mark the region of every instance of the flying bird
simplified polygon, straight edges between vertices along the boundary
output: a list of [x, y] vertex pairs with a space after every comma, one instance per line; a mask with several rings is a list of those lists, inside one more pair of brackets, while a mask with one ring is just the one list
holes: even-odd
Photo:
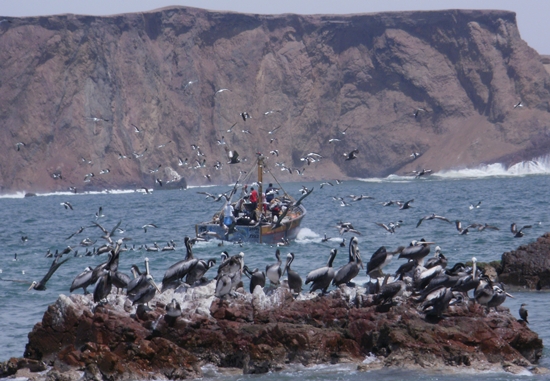
[[60, 203], [62, 205], [66, 208], [64, 209], [69, 209], [73, 210], [73, 208], [72, 204], [71, 204], [68, 202], [64, 202]]
[[147, 233], [147, 228], [158, 228], [158, 226], [152, 223], [144, 225], [141, 227], [143, 228], [145, 233]]
[[20, 148], [25, 146], [25, 143], [21, 142], [18, 142], [14, 145], [16, 146], [16, 150], [19, 151], [20, 151]]
[[357, 149], [355, 149], [348, 153], [344, 153], [345, 159], [347, 161], [352, 160], [356, 158], [359, 152], [359, 150]]
[[433, 214], [424, 217], [419, 220], [416, 226], [418, 228], [424, 220], [432, 220], [436, 219], [448, 222], [449, 223], [451, 223], [452, 222], [448, 219], [442, 216], [439, 216], [434, 213], [431, 213]]
[[515, 223], [512, 223], [511, 226], [511, 231], [514, 235], [515, 238], [519, 238], [524, 236], [523, 230], [532, 227], [532, 225], [526, 225], [524, 226], [520, 229], [518, 231], [517, 226]]
[[518, 100], [520, 101], [514, 105], [514, 109], [519, 107], [523, 107], [522, 100]]
[[239, 157], [238, 159], [239, 155], [238, 152], [235, 150], [231, 150], [227, 149], [228, 158], [229, 158], [228, 164], [236, 164], [240, 162]]

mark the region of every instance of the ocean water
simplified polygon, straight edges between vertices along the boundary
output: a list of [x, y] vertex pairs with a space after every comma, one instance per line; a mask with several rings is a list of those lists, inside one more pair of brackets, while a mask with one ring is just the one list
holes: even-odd
[[[326, 264], [331, 248], [339, 248], [334, 267], [347, 263], [347, 248], [340, 249], [339, 244], [344, 237], [348, 241], [351, 236], [348, 232], [341, 237], [336, 227], [338, 221], [350, 222], [363, 234], [358, 236], [360, 253], [365, 263], [379, 246], [385, 246], [390, 250], [422, 238], [436, 243], [447, 257], [451, 266], [456, 262], [467, 262], [474, 256], [481, 262], [499, 260], [503, 253], [535, 240], [550, 229], [548, 186], [550, 182], [548, 161], [543, 159], [509, 168], [490, 166], [476, 169], [440, 173], [424, 178], [391, 176], [384, 179], [361, 179], [345, 181], [338, 185], [320, 187], [320, 182], [302, 182], [283, 184], [285, 191], [298, 199], [302, 186], [316, 189], [304, 202], [308, 211], [297, 240], [287, 247], [280, 248], [284, 259], [289, 251], [297, 256], [292, 266], [304, 279], [308, 272]], [[149, 257], [152, 275], [160, 282], [166, 269], [185, 255], [184, 236], [194, 237], [194, 225], [209, 218], [223, 207], [222, 202], [215, 202], [196, 192], [205, 191], [215, 194], [230, 190], [228, 186], [192, 187], [186, 190], [156, 191], [149, 195], [132, 191], [109, 191], [90, 194], [49, 194], [23, 199], [23, 193], [0, 196], [0, 211], [4, 220], [0, 236], [1, 253], [0, 270], [0, 361], [22, 356], [27, 340], [27, 335], [41, 318], [48, 305], [53, 304], [60, 294], [68, 294], [72, 280], [87, 266], [94, 266], [106, 260], [105, 255], [74, 257], [74, 249], [81, 255], [87, 250], [78, 244], [86, 237], [96, 242], [95, 247], [102, 245], [101, 231], [93, 225], [93, 220], [110, 230], [120, 221], [125, 233], [117, 233], [114, 237], [130, 237], [127, 246], [153, 245], [156, 241], [162, 247], [171, 239], [178, 245], [175, 251], [149, 252], [142, 250], [128, 251], [121, 254], [119, 270], [129, 273], [130, 266], [135, 263], [143, 267], [144, 258]], [[205, 368], [205, 379], [240, 380], [280, 380], [300, 378], [307, 380], [362, 380], [372, 376], [379, 380], [404, 378], [413, 379], [463, 380], [473, 377], [468, 372], [449, 374], [385, 370], [361, 373], [352, 366], [345, 365], [307, 367], [293, 366], [282, 372], [256, 376], [229, 376], [218, 373], [215, 369]], [[267, 245], [251, 244], [218, 246], [218, 240], [194, 245], [194, 255], [199, 258], [219, 258], [221, 251], [226, 250], [232, 255], [241, 251], [245, 252], [245, 263], [250, 267], [264, 269], [266, 265], [275, 262], [275, 248]], [[530, 326], [545, 342], [550, 342], [550, 322], [547, 318], [550, 305], [549, 292], [514, 292], [515, 299], [508, 298], [505, 304], [516, 315], [521, 303], [528, 303]], [[63, 250], [70, 245], [73, 249], [70, 260], [58, 269], [48, 282], [46, 291], [27, 290], [32, 280], [39, 280], [48, 272], [52, 259], [44, 257], [47, 251]], [[416, 227], [420, 218], [433, 213], [467, 224], [486, 223], [500, 227], [498, 231], [478, 231], [474, 229], [467, 235], [459, 235], [454, 225], [441, 220], [429, 220]], [[474, 375], [485, 380], [522, 379], [526, 376], [487, 372]], [[383, 201], [412, 199], [412, 209], [400, 210], [395, 206], [382, 206]], [[520, 226], [532, 225], [523, 238], [514, 238], [509, 228], [512, 221]], [[403, 221], [395, 234], [390, 234], [375, 224], [399, 221]], [[546, 348], [539, 365], [550, 368], [549, 352]], [[391, 272], [404, 262], [395, 259], [386, 269]], [[349, 195], [362, 195], [374, 198], [353, 202]], [[333, 197], [343, 197], [351, 205], [343, 206]], [[69, 200], [75, 210], [66, 209], [60, 204]], [[85, 231], [69, 239], [65, 239], [83, 226]], [[362, 282], [368, 279], [364, 270], [356, 280]], [[149, 228], [145, 231], [142, 226], [153, 222], [159, 228]], [[96, 218], [95, 214], [101, 206], [104, 217]], [[331, 239], [327, 242], [321, 241], [325, 234]], [[479, 208], [469, 208], [481, 201]]]

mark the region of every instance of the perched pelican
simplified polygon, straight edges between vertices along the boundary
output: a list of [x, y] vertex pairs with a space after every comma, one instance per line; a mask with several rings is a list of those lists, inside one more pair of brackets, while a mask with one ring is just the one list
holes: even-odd
[[486, 276], [482, 276], [478, 285], [475, 289], [474, 294], [475, 299], [479, 304], [487, 306], [488, 303], [494, 295], [494, 291], [492, 283], [490, 279]]
[[130, 283], [131, 279], [127, 274], [117, 271], [113, 272], [111, 276], [112, 285], [116, 287], [117, 289], [117, 294], [119, 293], [120, 289], [122, 289], [127, 288], [129, 283]]
[[434, 256], [426, 261], [425, 267], [428, 268], [434, 267], [440, 264], [442, 268], [446, 268], [448, 262], [445, 256], [442, 254], [440, 246], [436, 246]]
[[186, 283], [192, 286], [194, 284], [202, 278], [207, 271], [215, 265], [216, 261], [215, 259], [209, 259], [208, 261], [200, 260], [197, 263], [187, 274], [186, 279]]
[[278, 285], [281, 276], [283, 271], [281, 267], [282, 263], [280, 256], [280, 251], [281, 250], [277, 249], [275, 254], [277, 261], [276, 263], [269, 265], [266, 266], [266, 275], [272, 285]]
[[250, 271], [250, 270], [245, 264], [244, 268], [243, 266], [244, 274], [248, 276], [250, 279], [250, 283], [249, 287], [250, 293], [253, 293], [256, 287], [259, 286], [262, 288], [265, 287], [266, 281], [266, 277], [265, 273], [256, 268], [254, 270]]
[[165, 273], [162, 282], [162, 292], [168, 289], [173, 288], [173, 286], [177, 286], [182, 278], [186, 276], [197, 264], [199, 260], [193, 257], [192, 246], [189, 237], [186, 236], [184, 239], [184, 244], [186, 248], [187, 252], [186, 256], [183, 260], [179, 261], [168, 268]]
[[288, 285], [290, 290], [295, 293], [300, 293], [302, 289], [302, 284], [303, 282], [301, 278], [298, 273], [290, 268], [291, 264], [293, 261], [295, 256], [294, 253], [288, 253], [287, 256], [287, 260], [285, 266], [283, 270], [283, 276], [286, 271], [288, 275]]
[[371, 258], [367, 264], [367, 275], [371, 276], [371, 278], [376, 277], [382, 274], [382, 268], [389, 264], [393, 258], [394, 254], [401, 252], [404, 247], [400, 247], [394, 252], [387, 252], [385, 246], [382, 246], [374, 252]]
[[373, 302], [376, 304], [380, 304], [381, 301], [383, 304], [392, 303], [394, 297], [401, 296], [406, 288], [406, 282], [398, 280], [391, 283], [385, 284], [380, 287], [380, 292], [374, 296]]
[[450, 287], [440, 287], [429, 294], [426, 298], [421, 307], [424, 313], [428, 316], [441, 317], [442, 313], [446, 310], [449, 305], [449, 303], [453, 297], [452, 291]]
[[71, 285], [70, 290], [71, 293], [75, 290], [79, 288], [83, 289], [85, 295], [89, 293], [86, 288], [93, 283], [91, 282], [93, 269], [89, 266], [85, 268], [85, 270], [76, 276]]
[[312, 271], [307, 275], [305, 284], [313, 283], [312, 284], [309, 292], [313, 292], [319, 289], [325, 294], [335, 275], [335, 271], [332, 266], [332, 265], [337, 253], [337, 249], [331, 249], [330, 256], [327, 265]]
[[232, 274], [238, 271], [242, 272], [244, 267], [244, 253], [242, 252], [229, 258], [228, 254], [225, 250], [222, 254], [222, 262], [218, 269], [218, 273], [217, 278], [224, 274]]
[[98, 303], [107, 298], [111, 291], [112, 285], [112, 281], [111, 272], [107, 269], [103, 269], [102, 274], [99, 278], [95, 286], [93, 295], [94, 303]]
[[149, 263], [149, 259], [145, 257], [145, 273], [140, 273], [138, 267], [133, 264], [132, 268], [135, 278], [128, 284], [127, 289], [128, 299], [134, 303], [132, 304], [145, 304], [152, 299], [157, 291], [161, 294], [161, 291], [156, 284], [150, 274]]
[[359, 251], [357, 247], [358, 241], [356, 237], [351, 237], [349, 245], [349, 262], [338, 270], [335, 275], [332, 282], [333, 285], [338, 286], [341, 284], [346, 284], [350, 282], [354, 278], [358, 275], [360, 268], [363, 267]]
[[489, 301], [487, 303], [487, 307], [489, 308], [494, 307], [495, 309], [503, 303], [506, 299], [506, 297], [509, 297], [514, 298], [512, 295], [504, 291], [503, 286], [501, 283], [499, 287], [499, 285], [493, 285], [493, 295]]
[[46, 284], [51, 277], [54, 273], [63, 263], [67, 262], [70, 258], [68, 258], [60, 262], [59, 261], [61, 257], [61, 255], [57, 256], [56, 256], [51, 265], [50, 268], [47, 273], [39, 282], [33, 281], [28, 290], [33, 289], [40, 291], [42, 291], [46, 290]]
[[231, 277], [227, 274], [223, 274], [222, 276], [217, 279], [215, 292], [215, 296], [221, 299], [222, 299], [231, 292], [232, 286], [232, 282]]

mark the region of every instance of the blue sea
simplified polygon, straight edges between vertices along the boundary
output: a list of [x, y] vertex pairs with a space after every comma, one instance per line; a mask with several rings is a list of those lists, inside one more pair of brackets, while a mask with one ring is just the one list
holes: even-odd
[[[384, 245], [390, 250], [422, 238], [436, 243], [452, 265], [456, 262], [467, 262], [474, 256], [481, 262], [499, 260], [503, 253], [533, 241], [550, 230], [550, 201], [548, 195], [550, 167], [547, 159], [519, 164], [511, 168], [496, 165], [467, 170], [440, 172], [425, 178], [392, 176], [381, 179], [355, 179], [336, 184], [336, 179], [325, 179], [333, 184], [320, 187], [322, 181], [286, 183], [282, 188], [297, 199], [303, 186], [315, 190], [304, 202], [307, 210], [298, 239], [280, 250], [284, 259], [289, 251], [295, 254], [293, 269], [305, 277], [309, 271], [326, 264], [331, 248], [339, 248], [334, 267], [347, 263], [347, 248], [341, 250], [339, 245], [343, 238], [350, 240], [350, 232], [341, 236], [336, 227], [338, 221], [349, 222], [363, 235], [358, 236], [361, 255], [366, 262], [377, 248]], [[149, 257], [152, 275], [160, 282], [166, 269], [185, 256], [184, 236], [195, 236], [195, 224], [207, 220], [224, 206], [222, 202], [214, 202], [198, 192], [221, 193], [231, 189], [230, 185], [204, 187], [191, 187], [186, 190], [155, 191], [150, 194], [129, 190], [113, 190], [86, 194], [56, 193], [24, 198], [22, 193], [0, 196], [0, 212], [4, 220], [0, 236], [1, 253], [0, 270], [0, 361], [22, 356], [27, 342], [27, 335], [41, 318], [48, 305], [53, 304], [60, 294], [68, 294], [72, 279], [88, 266], [94, 266], [106, 260], [105, 256], [82, 256], [87, 249], [79, 244], [85, 237], [97, 242], [90, 248], [102, 246], [101, 231], [91, 222], [97, 222], [110, 231], [120, 220], [123, 233], [118, 232], [114, 237], [130, 237], [127, 246], [164, 246], [172, 239], [177, 245], [175, 251], [149, 252], [140, 249], [121, 253], [119, 269], [130, 274], [130, 266], [135, 263], [143, 267], [144, 258]], [[216, 369], [205, 368], [205, 379], [236, 380], [282, 380], [300, 378], [306, 380], [362, 380], [373, 377], [379, 380], [405, 378], [416, 380], [459, 380], [472, 378], [472, 373], [440, 374], [392, 370], [383, 370], [366, 373], [356, 372], [355, 366], [335, 365], [304, 367], [296, 365], [282, 372], [264, 375], [244, 376], [221, 375]], [[503, 304], [516, 316], [521, 303], [528, 303], [530, 328], [539, 334], [545, 343], [550, 342], [550, 293], [521, 291]], [[264, 269], [266, 265], [275, 262], [275, 248], [269, 245], [251, 244], [238, 245], [226, 243], [220, 248], [218, 240], [194, 245], [194, 255], [199, 258], [219, 258], [221, 251], [226, 250], [232, 255], [241, 251], [245, 252], [245, 263], [251, 268]], [[52, 259], [45, 257], [47, 251], [61, 251], [71, 245], [70, 260], [59, 268], [48, 282], [46, 291], [27, 291], [31, 282], [42, 278], [49, 269]], [[428, 220], [416, 227], [420, 218], [433, 213], [464, 224], [485, 223], [499, 227], [498, 231], [472, 229], [468, 235], [459, 235], [454, 225], [441, 220]], [[488, 372], [475, 374], [476, 378], [486, 380], [506, 380], [525, 379], [524, 375]], [[532, 225], [523, 238], [514, 238], [509, 228], [512, 221], [519, 226]], [[401, 210], [396, 206], [382, 206], [388, 200], [412, 200], [412, 209]], [[375, 224], [400, 221], [402, 226], [392, 235]], [[546, 348], [539, 365], [550, 368], [550, 354]], [[403, 262], [396, 259], [385, 270], [391, 272]], [[374, 198], [352, 201], [350, 195], [364, 195]], [[360, 283], [368, 279], [363, 271], [356, 280]], [[66, 209], [61, 203], [69, 201], [75, 210]], [[336, 197], [343, 197], [349, 205], [343, 207]], [[151, 223], [159, 227], [145, 230], [141, 227]], [[85, 227], [83, 232], [67, 239], [81, 227]], [[101, 206], [103, 217], [95, 218]], [[328, 242], [321, 242], [325, 234], [330, 238]]]

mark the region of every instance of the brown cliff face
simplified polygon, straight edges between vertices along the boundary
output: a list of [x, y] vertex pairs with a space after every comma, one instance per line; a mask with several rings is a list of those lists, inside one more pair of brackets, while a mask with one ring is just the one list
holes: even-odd
[[[388, 13], [339, 16], [258, 15], [212, 12], [179, 6], [150, 12], [102, 17], [66, 15], [15, 19], [0, 24], [0, 191], [64, 190], [69, 186], [88, 188], [151, 186], [156, 179], [171, 180], [175, 171], [192, 183], [205, 183], [207, 173], [216, 184], [236, 179], [239, 169], [248, 170], [256, 152], [279, 151], [279, 157], [271, 156], [272, 165], [280, 161], [292, 168], [306, 167], [305, 176], [314, 179], [341, 176], [383, 176], [422, 168], [443, 169], [499, 161], [510, 162], [546, 154], [550, 149], [549, 115], [550, 80], [539, 55], [520, 38], [514, 13], [502, 11], [448, 11]], [[229, 166], [225, 147], [237, 150], [244, 162]], [[308, 166], [300, 158], [310, 152], [319, 152], [324, 159]], [[358, 159], [344, 162], [344, 153], [359, 148]], [[281, 181], [292, 181], [298, 175], [282, 174]], [[246, 110], [252, 117], [244, 121], [238, 114]], [[178, 165], [178, 158], [188, 159], [189, 167]], [[411, 152], [423, 153], [413, 163]], [[190, 144], [200, 145], [200, 157]], [[89, 182], [83, 182], [87, 173], [94, 173]], [[217, 160], [224, 166], [218, 170], [213, 167]], [[205, 167], [192, 168], [205, 159]], [[524, 107], [513, 107], [521, 99]], [[340, 138], [339, 142], [327, 143], [332, 138]], [[16, 150], [17, 141], [26, 144]]]

